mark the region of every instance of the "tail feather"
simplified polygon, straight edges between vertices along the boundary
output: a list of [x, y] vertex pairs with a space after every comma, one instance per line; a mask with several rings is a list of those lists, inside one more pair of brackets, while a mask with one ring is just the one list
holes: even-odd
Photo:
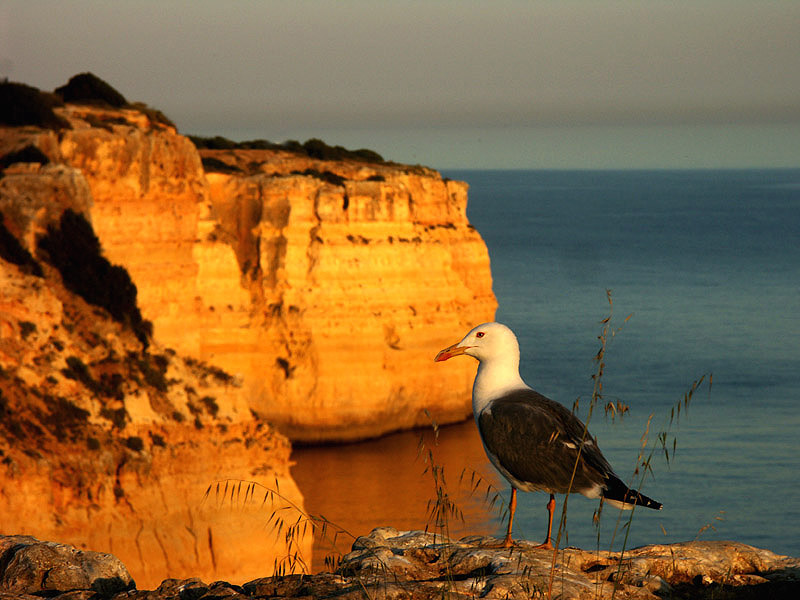
[[624, 509], [632, 509], [634, 504], [657, 510], [662, 509], [662, 504], [646, 496], [635, 490], [631, 490], [620, 480], [616, 476], [610, 475], [604, 483], [605, 487], [602, 493], [603, 499], [616, 507]]

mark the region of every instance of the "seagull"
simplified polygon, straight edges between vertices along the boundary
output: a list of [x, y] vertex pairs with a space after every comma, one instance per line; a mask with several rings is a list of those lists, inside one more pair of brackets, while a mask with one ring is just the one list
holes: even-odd
[[552, 526], [556, 493], [578, 492], [589, 498], [600, 498], [617, 508], [632, 509], [635, 504], [660, 511], [662, 504], [626, 486], [616, 475], [581, 420], [562, 405], [536, 392], [525, 383], [519, 373], [520, 352], [517, 338], [511, 329], [501, 323], [491, 322], [476, 326], [459, 342], [440, 351], [433, 360], [440, 362], [461, 355], [472, 356], [479, 361], [472, 392], [473, 413], [486, 454], [493, 465], [511, 484], [508, 528], [502, 547], [513, 547], [512, 530], [518, 488], [524, 491], [544, 491], [549, 493], [547, 534], [544, 542], [538, 547], [552, 549]]

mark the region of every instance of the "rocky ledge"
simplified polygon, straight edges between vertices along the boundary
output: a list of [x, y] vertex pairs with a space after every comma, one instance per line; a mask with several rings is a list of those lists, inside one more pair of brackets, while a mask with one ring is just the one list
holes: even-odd
[[335, 572], [265, 577], [240, 585], [219, 581], [208, 584], [198, 579], [166, 579], [154, 591], [138, 590], [123, 564], [112, 555], [86, 551], [25, 536], [0, 537], [0, 598], [36, 598], [140, 600], [179, 600], [313, 598], [547, 598], [574, 599], [620, 598], [631, 599], [679, 598], [797, 598], [800, 593], [800, 560], [732, 541], [694, 542], [639, 547], [621, 554], [567, 548], [554, 553], [523, 542], [511, 550], [491, 548], [496, 539], [474, 536], [456, 541], [420, 531], [401, 532], [391, 528], [378, 528], [355, 542], [350, 553], [344, 556]]

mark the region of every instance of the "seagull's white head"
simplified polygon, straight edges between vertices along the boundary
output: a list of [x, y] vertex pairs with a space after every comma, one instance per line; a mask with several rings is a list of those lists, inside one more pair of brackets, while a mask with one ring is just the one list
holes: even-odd
[[440, 362], [459, 355], [466, 355], [474, 357], [480, 362], [473, 387], [473, 410], [476, 418], [492, 399], [496, 398], [511, 390], [527, 388], [519, 373], [520, 352], [516, 336], [507, 326], [496, 322], [480, 324], [470, 331], [461, 341], [440, 351], [435, 357], [435, 361]]
[[461, 341], [442, 350], [435, 356], [435, 361], [439, 362], [463, 354], [471, 356], [483, 363], [496, 361], [511, 362], [517, 368], [519, 361], [519, 347], [517, 339], [511, 329], [501, 323], [492, 322], [479, 325], [471, 330]]

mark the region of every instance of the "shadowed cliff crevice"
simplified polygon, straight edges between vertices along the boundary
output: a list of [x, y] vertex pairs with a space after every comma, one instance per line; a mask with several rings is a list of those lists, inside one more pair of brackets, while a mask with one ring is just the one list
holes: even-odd
[[38, 247], [43, 251], [45, 259], [59, 271], [66, 287], [90, 303], [106, 310], [117, 321], [131, 328], [146, 349], [152, 334], [152, 324], [144, 320], [137, 304], [137, 290], [128, 273], [123, 267], [113, 265], [102, 255], [100, 243], [91, 226], [83, 215], [68, 209], [63, 213], [58, 228], [50, 224], [46, 235], [38, 239]]

